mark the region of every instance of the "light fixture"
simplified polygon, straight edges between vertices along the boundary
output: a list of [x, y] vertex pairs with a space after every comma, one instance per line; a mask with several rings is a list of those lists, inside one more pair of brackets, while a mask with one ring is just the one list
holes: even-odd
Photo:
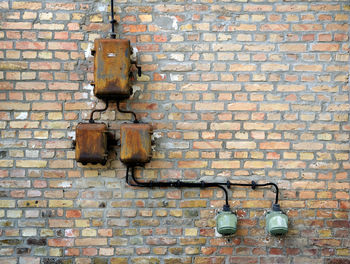
[[217, 232], [223, 235], [231, 235], [235, 233], [237, 229], [237, 215], [232, 212], [231, 211], [229, 205], [224, 205], [223, 210], [218, 215], [216, 219]]
[[287, 215], [283, 213], [281, 209], [279, 204], [273, 204], [272, 209], [272, 211], [268, 212], [266, 218], [266, 225], [268, 232], [272, 235], [282, 235], [287, 233], [288, 231], [288, 219]]

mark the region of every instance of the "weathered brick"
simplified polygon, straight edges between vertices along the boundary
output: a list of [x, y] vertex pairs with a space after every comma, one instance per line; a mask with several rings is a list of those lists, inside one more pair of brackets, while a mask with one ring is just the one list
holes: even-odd
[[48, 239], [48, 244], [49, 246], [58, 247], [72, 247], [74, 244], [74, 239], [70, 238], [58, 238], [56, 239]]
[[269, 84], [246, 84], [245, 86], [245, 90], [250, 92], [259, 91], [272, 91], [273, 89], [273, 85]]
[[242, 45], [240, 44], [213, 44], [213, 51], [238, 51], [242, 49]]
[[273, 127], [273, 123], [261, 123], [257, 122], [253, 123], [249, 122], [245, 122], [244, 125], [244, 129], [249, 130], [271, 130]]
[[217, 111], [224, 110], [224, 103], [209, 102], [207, 103], [196, 103], [195, 106], [195, 110], [200, 111]]
[[16, 49], [30, 50], [31, 49], [37, 50], [41, 50], [45, 49], [46, 45], [46, 43], [44, 42], [36, 42], [23, 41], [19, 42], [16, 42], [15, 45], [16, 45]]
[[46, 167], [47, 163], [47, 161], [43, 160], [18, 160], [16, 161], [16, 165], [17, 167], [32, 168], [42, 168]]
[[272, 168], [273, 164], [273, 162], [271, 161], [245, 161], [244, 164], [244, 168], [250, 168], [254, 169], [259, 168]]
[[24, 30], [31, 29], [32, 27], [32, 23], [30, 22], [1, 22], [0, 27], [3, 29], [19, 29]]
[[24, 70], [28, 68], [28, 64], [27, 62], [13, 61], [8, 61], [4, 62], [0, 62], [0, 70]]
[[207, 167], [207, 162], [205, 161], [179, 161], [178, 163], [178, 167], [181, 168], [203, 168]]
[[293, 31], [319, 31], [323, 29], [323, 28], [322, 24], [296, 24], [291, 26]]
[[289, 69], [289, 65], [285, 64], [272, 64], [268, 63], [270, 64], [264, 64], [261, 66], [261, 70], [264, 71], [288, 71]]
[[238, 169], [240, 167], [240, 163], [239, 161], [223, 160], [221, 161], [213, 161], [211, 167], [214, 169]]
[[220, 141], [200, 141], [202, 142], [195, 141], [197, 142], [193, 142], [193, 148], [196, 149], [221, 149], [222, 147], [222, 142]]
[[210, 128], [212, 130], [239, 130], [241, 126], [240, 123], [232, 122], [224, 122], [220, 123], [211, 123]]
[[290, 143], [288, 142], [263, 142], [259, 144], [260, 149], [289, 149], [290, 147]]
[[289, 24], [264, 24], [260, 26], [260, 30], [263, 31], [285, 31], [289, 30], [290, 26]]
[[30, 3], [22, 1], [16, 1], [12, 3], [12, 8], [15, 9], [27, 9], [36, 10], [41, 9], [42, 5], [42, 3], [40, 2], [30, 2]]

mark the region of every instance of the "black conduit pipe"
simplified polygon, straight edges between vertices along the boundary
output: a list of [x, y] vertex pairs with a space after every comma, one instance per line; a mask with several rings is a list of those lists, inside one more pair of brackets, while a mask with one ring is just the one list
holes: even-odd
[[94, 123], [93, 114], [96, 112], [102, 112], [107, 110], [108, 106], [108, 99], [105, 103], [105, 107], [102, 109], [95, 109], [91, 112], [90, 116], [89, 123]]
[[223, 190], [225, 195], [225, 202], [226, 206], [229, 206], [228, 199], [228, 193], [226, 189], [222, 186], [216, 183], [208, 183], [203, 181], [199, 182], [191, 182], [177, 181], [161, 182], [157, 181], [141, 182], [139, 181], [135, 178], [134, 167], [131, 167], [131, 174], [132, 180], [137, 184], [130, 184], [128, 179], [129, 175], [129, 167], [127, 167], [126, 177], [126, 181], [129, 185], [134, 186], [143, 187], [147, 187], [151, 188], [156, 187], [169, 187], [182, 188], [186, 187], [191, 188], [200, 188], [217, 187]]
[[132, 122], [137, 123], [139, 123], [138, 118], [137, 120], [136, 114], [132, 111], [124, 110], [120, 108], [120, 103], [121, 102], [117, 101], [117, 110], [122, 113], [131, 113], [133, 115], [134, 121]]
[[[279, 189], [277, 185], [277, 184], [271, 182], [263, 184], [259, 184], [254, 181], [251, 181], [253, 182], [249, 184], [233, 183], [229, 182], [231, 181], [227, 181], [226, 185], [230, 188], [230, 186], [243, 186], [252, 187], [253, 191], [256, 187], [270, 186], [274, 186], [275, 188], [276, 193], [275, 200], [275, 204], [278, 204], [278, 197]], [[222, 184], [221, 182], [220, 184]]]
[[111, 30], [112, 30], [111, 34], [111, 38], [114, 39], [116, 38], [115, 27], [115, 23], [117, 22], [114, 18], [114, 2], [115, 1], [111, 0], [111, 22], [110, 20], [111, 26]]
[[156, 187], [172, 187], [181, 188], [185, 187], [194, 188], [194, 187], [199, 188], [204, 188], [215, 187], [219, 188], [223, 190], [225, 195], [225, 202], [226, 206], [229, 206], [228, 199], [228, 194], [227, 189], [223, 187], [226, 186], [228, 189], [232, 186], [245, 186], [252, 187], [253, 190], [257, 187], [270, 186], [274, 186], [276, 190], [275, 204], [278, 204], [278, 195], [279, 191], [278, 186], [274, 183], [257, 184], [254, 180], [251, 184], [232, 183], [228, 181], [224, 183], [222, 182], [203, 182], [205, 181], [197, 182], [193, 182], [179, 181], [181, 180], [176, 181], [172, 181], [164, 182], [156, 181], [142, 182], [136, 179], [134, 171], [134, 167], [131, 167], [131, 178], [135, 184], [129, 182], [129, 165], [126, 172], [126, 183], [132, 186], [141, 187], [147, 187], [151, 188]]

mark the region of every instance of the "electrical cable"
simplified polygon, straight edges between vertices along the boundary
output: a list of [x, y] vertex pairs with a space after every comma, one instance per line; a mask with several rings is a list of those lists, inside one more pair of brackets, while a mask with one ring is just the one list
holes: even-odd
[[229, 188], [232, 186], [242, 186], [251, 187], [255, 190], [255, 187], [274, 186], [276, 190], [275, 204], [278, 204], [278, 197], [279, 189], [277, 184], [271, 182], [262, 184], [259, 184], [254, 181], [251, 183], [243, 184], [245, 183], [233, 183], [229, 181], [225, 182], [204, 182], [206, 181], [197, 182], [175, 181], [164, 182], [156, 181], [142, 182], [138, 180], [135, 176], [134, 167], [131, 167], [131, 178], [135, 184], [129, 182], [129, 167], [128, 165], [126, 175], [126, 183], [132, 186], [145, 187], [153, 188], [154, 187], [173, 187], [180, 188], [187, 187], [191, 188], [195, 187], [200, 188], [216, 187], [222, 189], [225, 195], [225, 200], [226, 206], [229, 206], [228, 199], [228, 194], [227, 189], [223, 187], [226, 186]]
[[137, 120], [136, 114], [132, 111], [120, 109], [120, 103], [121, 102], [117, 101], [117, 110], [122, 113], [131, 113], [133, 115], [134, 119], [134, 123], [139, 123], [138, 118]]
[[111, 34], [111, 38], [114, 39], [116, 38], [115, 27], [115, 23], [117, 22], [114, 18], [114, 2], [115, 1], [111, 0], [111, 22], [110, 20], [111, 26], [111, 30], [112, 30]]
[[96, 112], [102, 112], [107, 110], [108, 106], [108, 99], [105, 103], [105, 107], [102, 109], [95, 109], [91, 112], [90, 116], [89, 123], [94, 123], [93, 114]]

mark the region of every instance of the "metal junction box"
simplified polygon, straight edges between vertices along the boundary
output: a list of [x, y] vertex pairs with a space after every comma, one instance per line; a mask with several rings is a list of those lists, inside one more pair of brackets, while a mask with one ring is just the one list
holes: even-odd
[[93, 49], [94, 57], [94, 92], [95, 96], [101, 99], [116, 100], [129, 98], [132, 92], [131, 86], [129, 82], [129, 78], [131, 63], [130, 56], [131, 54], [130, 41], [126, 39], [96, 39], [94, 42], [94, 51]]
[[107, 125], [103, 123], [79, 123], [76, 128], [76, 147], [75, 157], [77, 161], [83, 164], [92, 163], [92, 164], [101, 163], [102, 165], [106, 164], [107, 160]]
[[120, 158], [122, 162], [130, 165], [134, 165], [143, 164], [149, 162], [152, 156], [151, 153], [151, 140], [152, 128], [150, 124], [132, 123], [134, 124], [122, 124], [120, 129], [120, 133], [121, 149]]

